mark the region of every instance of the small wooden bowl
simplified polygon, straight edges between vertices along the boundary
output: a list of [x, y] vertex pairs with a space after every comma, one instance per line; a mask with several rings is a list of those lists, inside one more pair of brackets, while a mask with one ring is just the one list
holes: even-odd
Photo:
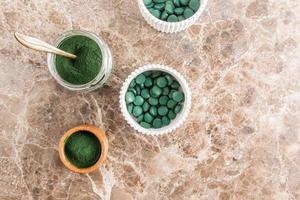
[[[104, 131], [92, 125], [80, 125], [70, 129], [66, 132], [64, 134], [60, 140], [59, 145], [59, 155], [60, 159], [64, 165], [65, 167], [74, 172], [79, 173], [88, 173], [97, 170], [100, 166], [105, 160], [107, 156], [108, 152], [108, 141]], [[93, 165], [87, 168], [79, 168], [74, 165], [69, 161], [65, 155], [64, 149], [65, 145], [65, 142], [67, 138], [78, 131], [86, 131], [91, 133], [95, 135], [98, 139], [101, 145], [101, 154], [99, 160]]]

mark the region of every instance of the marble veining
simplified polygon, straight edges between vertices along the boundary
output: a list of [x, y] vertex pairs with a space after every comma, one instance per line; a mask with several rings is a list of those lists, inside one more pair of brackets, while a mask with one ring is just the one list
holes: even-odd
[[[0, 200], [68, 199], [73, 200], [149, 200], [153, 199], [224, 200], [300, 200], [300, 194], [300, 34], [300, 4], [298, 0], [209, 0], [206, 10], [196, 24], [185, 31], [175, 34], [165, 34], [152, 29], [142, 17], [135, 0], [52, 0], [48, 1], [32, 0], [0, 0], [0, 191]], [[158, 137], [145, 136], [133, 131], [121, 116], [118, 104], [118, 97], [121, 84], [133, 70], [147, 63], [161, 63], [173, 67], [187, 79], [192, 90], [193, 98], [192, 110], [185, 124], [171, 134]], [[17, 31], [53, 42], [61, 33], [71, 29], [83, 29], [92, 31], [104, 38], [112, 50], [114, 61], [112, 76], [104, 87], [92, 93], [81, 94], [68, 91], [60, 87], [48, 72], [45, 54], [23, 48], [12, 36]], [[86, 175], [74, 174], [65, 169], [59, 160], [57, 148], [59, 140], [65, 130], [82, 123], [93, 124], [105, 129], [110, 145], [109, 155], [104, 165], [96, 172]]]

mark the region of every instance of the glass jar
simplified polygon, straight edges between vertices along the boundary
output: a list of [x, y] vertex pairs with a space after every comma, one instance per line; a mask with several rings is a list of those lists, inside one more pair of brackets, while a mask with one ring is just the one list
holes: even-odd
[[102, 63], [99, 71], [97, 75], [94, 79], [87, 83], [80, 85], [78, 85], [72, 84], [68, 82], [61, 78], [56, 69], [56, 55], [51, 53], [48, 53], [47, 61], [49, 70], [51, 74], [60, 85], [70, 90], [75, 91], [89, 92], [99, 88], [107, 81], [111, 73], [112, 67], [112, 57], [111, 52], [109, 48], [102, 38], [101, 38], [95, 34], [87, 31], [81, 30], [72, 30], [62, 34], [62, 35], [58, 37], [54, 44], [55, 47], [59, 47], [63, 40], [70, 37], [79, 35], [88, 37], [96, 42], [101, 50], [102, 54]]

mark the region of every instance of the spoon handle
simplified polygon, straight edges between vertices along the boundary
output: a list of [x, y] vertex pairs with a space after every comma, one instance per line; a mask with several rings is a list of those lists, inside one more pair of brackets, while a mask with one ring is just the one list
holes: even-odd
[[43, 41], [36, 38], [31, 37], [26, 35], [15, 32], [15, 38], [23, 45], [27, 47], [35, 50], [47, 52], [52, 53], [66, 57], [73, 59], [77, 58], [76, 57], [76, 55], [63, 51]]

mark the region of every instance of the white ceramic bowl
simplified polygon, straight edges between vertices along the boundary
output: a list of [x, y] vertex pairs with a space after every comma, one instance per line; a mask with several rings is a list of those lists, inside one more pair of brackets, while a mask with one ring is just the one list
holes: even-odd
[[151, 26], [159, 31], [167, 33], [173, 33], [181, 31], [186, 29], [196, 22], [203, 12], [207, 4], [208, 0], [200, 0], [200, 6], [197, 12], [191, 17], [182, 21], [176, 22], [167, 22], [159, 19], [152, 15], [146, 7], [142, 0], [138, 0], [138, 2], [139, 8], [141, 13], [144, 18]]
[[[190, 90], [186, 81], [181, 74], [180, 74], [175, 70], [169, 67], [163, 65], [153, 64], [149, 64], [135, 70], [135, 71], [130, 74], [123, 84], [120, 93], [119, 101], [121, 110], [123, 115], [125, 119], [129, 124], [132, 127], [139, 132], [144, 134], [151, 135], [159, 135], [169, 133], [173, 131], [183, 124], [189, 112], [191, 105], [191, 95]], [[134, 78], [140, 74], [146, 71], [150, 71], [152, 70], [157, 71], [161, 71], [166, 72], [172, 75], [179, 83], [185, 96], [185, 100], [181, 112], [177, 114], [176, 118], [172, 120], [170, 124], [161, 128], [157, 129], [151, 128], [147, 129], [140, 126], [130, 114], [127, 110], [125, 99], [125, 95], [128, 89], [129, 85]]]

